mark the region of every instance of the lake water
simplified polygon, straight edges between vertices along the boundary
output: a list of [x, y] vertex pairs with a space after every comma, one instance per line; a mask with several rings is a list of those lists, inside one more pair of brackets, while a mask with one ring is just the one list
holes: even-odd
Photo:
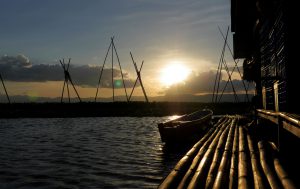
[[173, 117], [145, 117], [141, 118], [123, 117], [102, 117], [98, 118], [62, 118], [40, 119], [0, 119], [0, 189], [13, 188], [26, 188], [30, 189], [35, 188], [84, 188], [156, 188], [162, 180], [170, 171], [187, 149], [174, 149], [166, 148], [160, 139], [157, 127], [157, 122], [164, 121]]

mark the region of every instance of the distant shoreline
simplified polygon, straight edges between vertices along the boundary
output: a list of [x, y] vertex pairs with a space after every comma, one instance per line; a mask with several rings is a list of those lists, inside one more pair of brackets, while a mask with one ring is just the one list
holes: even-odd
[[210, 103], [188, 102], [152, 102], [148, 103], [144, 102], [94, 102], [83, 102], [81, 103], [14, 103], [10, 104], [4, 103], [0, 103], [0, 118], [43, 118], [66, 117], [158, 117], [172, 115], [180, 115], [190, 113], [199, 109], [207, 108], [212, 109], [215, 115], [234, 114], [242, 114], [249, 113], [250, 109], [250, 103], [220, 103], [216, 104]]

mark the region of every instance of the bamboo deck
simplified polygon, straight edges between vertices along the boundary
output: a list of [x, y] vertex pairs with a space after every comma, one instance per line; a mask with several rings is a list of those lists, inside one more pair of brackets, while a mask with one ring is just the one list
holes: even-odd
[[224, 116], [208, 132], [205, 136], [200, 139], [185, 155], [176, 165], [174, 168], [159, 186], [160, 189], [173, 188], [231, 188], [229, 189], [238, 188], [297, 188], [285, 170], [278, 156], [278, 152], [276, 146], [272, 143], [257, 138], [248, 131], [252, 124], [246, 121], [240, 116]]

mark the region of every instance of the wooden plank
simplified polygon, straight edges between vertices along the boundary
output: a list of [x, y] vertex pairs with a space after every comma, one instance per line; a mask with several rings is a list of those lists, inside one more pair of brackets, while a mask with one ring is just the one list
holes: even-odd
[[292, 115], [282, 112], [275, 112], [267, 110], [257, 109], [257, 115], [262, 118], [269, 120], [278, 125], [281, 121], [283, 128], [299, 138], [300, 138], [300, 125], [299, 116], [297, 115]]
[[273, 115], [266, 114], [264, 113], [258, 112], [258, 116], [268, 120], [276, 124], [278, 124], [278, 118], [276, 115], [276, 117]]
[[283, 125], [282, 123], [284, 129], [285, 129], [291, 133], [299, 138], [300, 138], [300, 128], [296, 126], [295, 125], [290, 123], [286, 121], [283, 121]]

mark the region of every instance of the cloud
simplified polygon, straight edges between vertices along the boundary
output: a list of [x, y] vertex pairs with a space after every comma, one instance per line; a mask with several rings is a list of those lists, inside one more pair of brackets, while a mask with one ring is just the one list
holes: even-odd
[[[63, 70], [60, 64], [32, 64], [29, 59], [29, 58], [24, 55], [13, 56], [9, 56], [5, 55], [0, 58], [0, 69], [3, 76], [5, 80], [19, 82], [36, 82], [57, 81], [61, 81], [64, 79]], [[70, 65], [69, 71], [72, 78], [74, 84], [79, 85], [83, 87], [96, 87], [98, 83], [101, 67], [99, 66], [92, 66], [88, 65], [78, 66], [74, 66]], [[111, 88], [112, 78], [112, 69], [104, 69], [103, 74], [101, 80], [101, 87], [107, 88]], [[120, 70], [114, 69], [113, 70], [115, 85], [116, 88], [121, 88], [124, 86], [121, 84], [117, 85], [118, 82], [119, 84], [122, 77]], [[135, 81], [129, 77], [128, 73], [123, 73], [124, 78], [126, 87], [132, 87]]]
[[[207, 71], [209, 72], [204, 72], [196, 74], [197, 73], [192, 73], [189, 77], [184, 83], [180, 83], [175, 85], [173, 85], [168, 88], [164, 92], [166, 96], [171, 95], [175, 95], [194, 94], [192, 95], [199, 94], [209, 94], [213, 93], [214, 85], [216, 74], [216, 72], [212, 71]], [[244, 89], [243, 84], [241, 80], [236, 80], [236, 79], [232, 81], [234, 87], [237, 93], [244, 93]], [[227, 82], [227, 80], [221, 79], [221, 81], [219, 85], [219, 91], [221, 92], [224, 88]], [[225, 93], [228, 93], [232, 92], [232, 87], [230, 83], [231, 82], [229, 82], [226, 88]], [[253, 90], [252, 84], [251, 86], [250, 90]]]

